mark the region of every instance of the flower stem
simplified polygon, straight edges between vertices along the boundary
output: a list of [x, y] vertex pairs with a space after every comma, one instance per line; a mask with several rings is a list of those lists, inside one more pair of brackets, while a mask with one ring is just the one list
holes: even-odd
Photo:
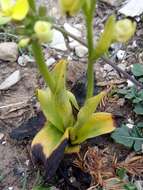
[[89, 98], [93, 96], [94, 88], [94, 61], [92, 59], [92, 53], [94, 48], [93, 39], [93, 28], [92, 21], [94, 20], [87, 17], [86, 19], [87, 29], [87, 41], [89, 54], [88, 55], [88, 61], [87, 76], [87, 95], [86, 95], [87, 97], [85, 98]]
[[35, 40], [33, 40], [32, 43], [32, 48], [34, 56], [40, 72], [44, 79], [47, 85], [48, 85], [52, 92], [54, 92], [54, 82], [48, 69], [45, 63], [44, 57], [41, 46], [39, 42]]
[[28, 0], [30, 8], [31, 8], [33, 12], [36, 12], [36, 9], [35, 0]]

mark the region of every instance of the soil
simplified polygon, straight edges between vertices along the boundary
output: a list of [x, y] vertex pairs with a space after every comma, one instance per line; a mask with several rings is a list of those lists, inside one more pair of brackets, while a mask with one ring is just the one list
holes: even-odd
[[[33, 186], [39, 182], [43, 182], [39, 176], [39, 168], [33, 161], [30, 151], [30, 146], [31, 140], [34, 135], [40, 128], [45, 119], [41, 114], [39, 104], [36, 99], [35, 94], [35, 89], [40, 88], [44, 86], [43, 80], [37, 71], [36, 64], [34, 63], [29, 63], [23, 67], [16, 63], [12, 63], [1, 61], [0, 64], [0, 83], [15, 70], [19, 69], [22, 77], [20, 81], [16, 85], [5, 91], [0, 91], [0, 135], [4, 133], [4, 137], [0, 141], [0, 190], [7, 190], [11, 188], [14, 190], [31, 190]], [[93, 181], [92, 175], [83, 168], [75, 166], [74, 161], [79, 156], [75, 155], [70, 158], [67, 155], [62, 162], [54, 178], [48, 184], [44, 183], [50, 187], [53, 186], [61, 190], [70, 190], [79, 189], [84, 190], [88, 189]], [[86, 81], [85, 70], [86, 72], [86, 64], [85, 66], [86, 59], [81, 60], [74, 56], [74, 58], [69, 65], [67, 78], [68, 84], [77, 97], [78, 101], [82, 106], [85, 95]], [[99, 149], [103, 150], [108, 147], [109, 151], [113, 157], [115, 153], [119, 161], [123, 161], [133, 152], [124, 147], [113, 143], [109, 135], [106, 135], [98, 138], [92, 139], [83, 145], [81, 152], [82, 156], [87, 151], [89, 147], [93, 147], [98, 146]], [[127, 68], [134, 63], [143, 63], [143, 56], [142, 52], [143, 44], [143, 22], [140, 20], [135, 38], [138, 48], [132, 46], [133, 40], [126, 46], [122, 46], [122, 49], [126, 51], [126, 57], [123, 61]], [[115, 115], [118, 123], [128, 118], [132, 117], [131, 107], [127, 106], [125, 107], [120, 104], [120, 100], [116, 97], [109, 97], [100, 108], [101, 111], [109, 111]], [[111, 81], [117, 88], [126, 84], [126, 82], [116, 84], [116, 79], [120, 80], [119, 75], [115, 70], [112, 78], [103, 75], [105, 71], [103, 71], [104, 63], [100, 60], [95, 66], [96, 84], [103, 82], [101, 86], [95, 85], [95, 94], [102, 88], [106, 87]], [[56, 1], [39, 0], [36, 2], [40, 3], [45, 2], [49, 10], [51, 15], [53, 14], [57, 16], [57, 23], [62, 24], [68, 22], [71, 24], [76, 24], [83, 23], [83, 38], [85, 38], [85, 28], [83, 18], [81, 15], [70, 19], [63, 18], [61, 19], [59, 11]], [[103, 25], [108, 16], [115, 11], [116, 7], [112, 7], [104, 3], [99, 3], [96, 14], [95, 27], [95, 39], [97, 39], [98, 35], [103, 28]], [[64, 53], [53, 50], [50, 50], [50, 53], [56, 57], [60, 54], [68, 54], [68, 52]], [[121, 64], [113, 55], [112, 59], [118, 64]], [[45, 49], [45, 52], [49, 54], [49, 49]], [[39, 125], [34, 126], [37, 121]], [[19, 132], [14, 130], [18, 128]], [[28, 122], [31, 117], [32, 121]], [[80, 92], [79, 89], [83, 89]]]

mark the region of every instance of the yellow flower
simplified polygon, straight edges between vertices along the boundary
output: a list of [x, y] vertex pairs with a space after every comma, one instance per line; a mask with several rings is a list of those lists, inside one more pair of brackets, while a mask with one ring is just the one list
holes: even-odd
[[38, 21], [35, 23], [34, 30], [36, 34], [37, 39], [38, 38], [41, 43], [51, 42], [50, 41], [52, 40], [53, 32], [51, 28], [52, 24], [51, 26], [51, 23], [44, 21]]
[[65, 13], [70, 14], [68, 15], [72, 16], [78, 12], [81, 8], [82, 6], [85, 1], [86, 0], [60, 0], [60, 4], [62, 12]]
[[126, 19], [122, 19], [124, 20], [117, 21], [115, 25], [114, 36], [114, 40], [118, 42], [126, 42], [134, 35], [136, 28], [136, 23], [131, 21], [132, 20]]
[[29, 10], [29, 7], [28, 0], [15, 0], [17, 1], [9, 0], [0, 0], [0, 16], [3, 17], [9, 17], [11, 19], [19, 21], [23, 20], [26, 16]]

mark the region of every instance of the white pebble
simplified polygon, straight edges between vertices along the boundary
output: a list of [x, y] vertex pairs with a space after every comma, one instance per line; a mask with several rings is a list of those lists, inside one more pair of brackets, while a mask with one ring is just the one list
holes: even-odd
[[14, 188], [12, 187], [8, 187], [8, 190], [14, 190]]
[[134, 125], [130, 123], [127, 123], [126, 126], [131, 129], [135, 126]]
[[6, 90], [10, 88], [10, 87], [14, 85], [18, 82], [19, 82], [19, 81], [21, 78], [20, 72], [21, 71], [17, 70], [14, 72], [8, 77], [0, 84], [0, 90]]
[[53, 30], [53, 39], [51, 43], [50, 42], [50, 47], [53, 48], [58, 49], [56, 50], [66, 51], [67, 49], [64, 37], [62, 33], [56, 30]]
[[75, 49], [75, 52], [77, 56], [81, 58], [86, 56], [88, 52], [88, 49], [85, 47], [81, 45], [79, 47], [78, 45]]
[[0, 144], [5, 145], [6, 143], [6, 141], [4, 141]]
[[125, 51], [124, 50], [120, 50], [117, 52], [117, 56], [118, 60], [123, 60], [123, 59], [125, 56]]
[[47, 59], [46, 64], [48, 67], [55, 63], [57, 61], [55, 59], [51, 57], [52, 58]]
[[132, 82], [133, 81], [127, 80], [127, 87], [131, 87], [134, 86], [134, 83]]
[[0, 139], [1, 141], [4, 137], [4, 134], [2, 133], [0, 133]]

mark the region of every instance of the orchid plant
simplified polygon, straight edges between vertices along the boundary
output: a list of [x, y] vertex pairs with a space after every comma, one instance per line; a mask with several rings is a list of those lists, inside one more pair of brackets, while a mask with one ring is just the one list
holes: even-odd
[[[42, 49], [42, 43], [47, 43], [51, 41], [53, 33], [51, 19], [47, 16], [45, 7], [41, 6], [38, 9], [34, 0], [0, 0], [1, 9], [0, 12], [0, 25], [4, 25], [11, 21], [16, 23], [18, 33], [21, 37], [18, 46], [25, 47], [30, 44], [32, 47], [33, 53], [40, 72], [44, 79], [47, 86], [46, 90], [41, 89], [37, 90], [37, 96], [47, 120], [44, 126], [34, 138], [32, 142], [31, 148], [33, 155], [36, 159], [44, 164], [47, 179], [51, 178], [57, 169], [64, 153], [69, 153], [78, 152], [80, 149], [80, 144], [86, 140], [100, 135], [112, 132], [115, 128], [115, 123], [112, 114], [103, 112], [96, 112], [97, 107], [103, 98], [108, 93], [104, 91], [93, 97], [94, 78], [93, 75], [94, 73], [93, 66], [96, 60], [108, 52], [108, 49], [113, 42], [126, 42], [132, 37], [135, 31], [136, 24], [127, 19], [116, 21], [115, 16], [110, 16], [105, 25], [105, 29], [96, 45], [93, 42], [93, 21], [96, 4], [96, 0], [58, 0], [63, 14], [71, 16], [77, 14], [81, 9], [85, 17], [87, 32], [88, 56], [87, 83], [87, 96], [83, 107], [79, 108], [79, 106], [74, 95], [66, 89], [66, 68], [68, 64], [66, 60], [60, 60], [52, 71], [49, 71], [45, 63], [44, 55]], [[76, 113], [72, 111], [76, 109]]]

